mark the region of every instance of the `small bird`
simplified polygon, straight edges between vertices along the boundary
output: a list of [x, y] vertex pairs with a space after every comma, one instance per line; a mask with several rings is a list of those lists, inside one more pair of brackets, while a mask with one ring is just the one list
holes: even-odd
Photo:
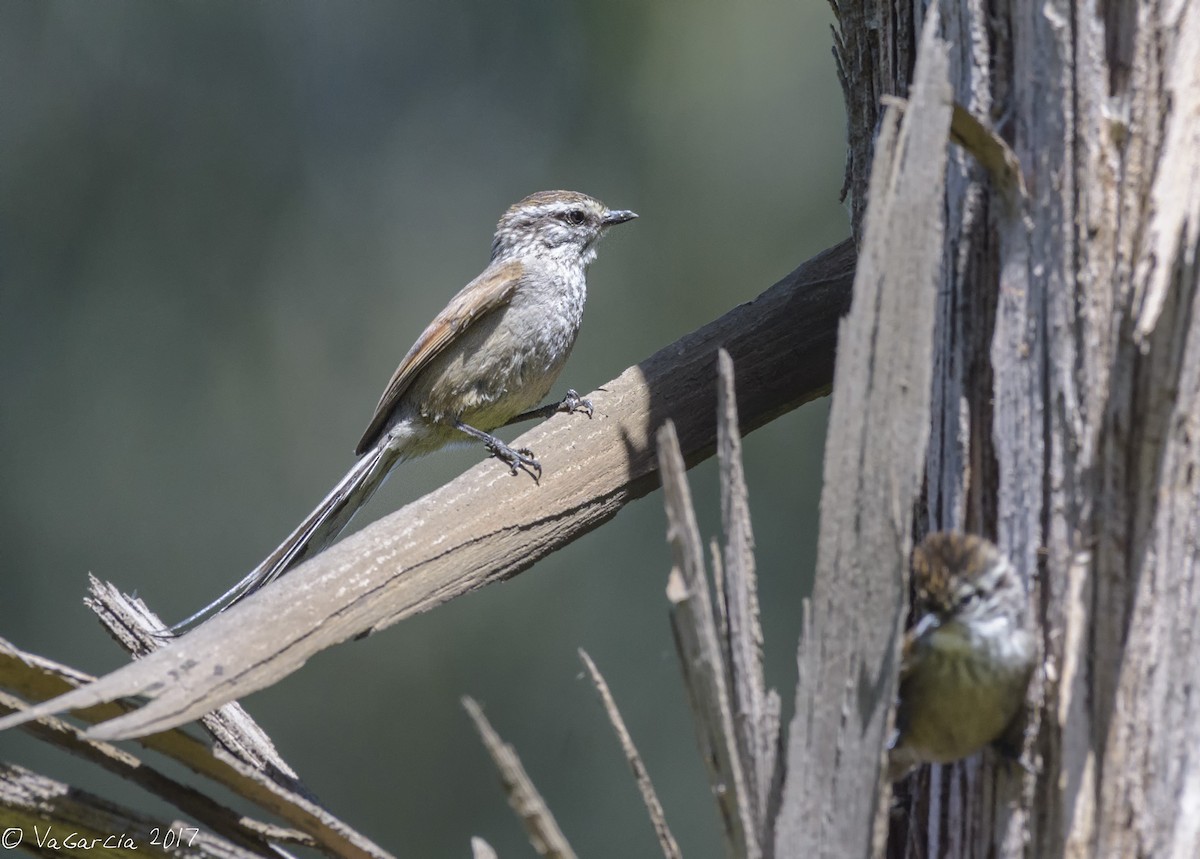
[[176, 635], [239, 601], [331, 544], [399, 462], [429, 453], [450, 444], [477, 440], [516, 475], [520, 469], [538, 481], [542, 467], [529, 449], [512, 449], [490, 431], [517, 421], [563, 411], [592, 413], [591, 404], [570, 390], [562, 402], [536, 410], [556, 380], [573, 347], [581, 324], [586, 295], [586, 267], [595, 259], [597, 242], [609, 227], [637, 218], [633, 211], [611, 209], [587, 195], [570, 191], [543, 191], [526, 197], [503, 213], [495, 230], [489, 266], [448, 302], [411, 347], [392, 376], [357, 447], [358, 461], [317, 507], [264, 561], [218, 599], [170, 629]]
[[968, 756], [1000, 738], [1022, 707], [1036, 657], [1036, 645], [1030, 622], [1026, 584], [997, 546], [983, 538], [956, 532], [942, 532], [929, 535], [914, 549], [912, 561], [918, 608], [923, 613], [904, 639], [895, 737], [889, 751], [889, 780], [896, 781], [924, 762], [948, 763]]

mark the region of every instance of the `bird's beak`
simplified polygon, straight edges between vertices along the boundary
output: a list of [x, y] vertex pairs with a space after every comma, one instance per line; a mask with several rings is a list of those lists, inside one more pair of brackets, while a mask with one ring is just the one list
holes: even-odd
[[941, 620], [935, 613], [931, 612], [921, 617], [917, 624], [909, 631], [914, 640], [932, 632], [941, 626]]
[[601, 221], [602, 225], [606, 227], [626, 222], [637, 218], [638, 216], [635, 212], [628, 210], [610, 210], [606, 212]]

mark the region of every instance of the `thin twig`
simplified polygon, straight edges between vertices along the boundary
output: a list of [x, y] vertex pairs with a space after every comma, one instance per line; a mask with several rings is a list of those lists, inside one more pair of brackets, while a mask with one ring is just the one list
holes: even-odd
[[521, 820], [533, 846], [541, 856], [556, 859], [575, 859], [575, 854], [546, 804], [522, 765], [514, 749], [502, 740], [485, 717], [479, 704], [470, 697], [464, 697], [461, 702], [475, 724], [485, 746], [500, 773], [504, 790], [510, 805]]
[[633, 773], [650, 817], [664, 855], [668, 859], [681, 859], [682, 855], [665, 819], [665, 814], [646, 769], [606, 682], [591, 657], [581, 648], [578, 652], [587, 669], [598, 692], [607, 715], [616, 732], [627, 761]]

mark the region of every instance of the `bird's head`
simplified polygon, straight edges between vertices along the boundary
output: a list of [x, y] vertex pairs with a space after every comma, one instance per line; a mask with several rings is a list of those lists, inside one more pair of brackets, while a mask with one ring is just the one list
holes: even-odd
[[929, 535], [913, 550], [913, 571], [919, 609], [936, 617], [940, 623], [955, 620], [965, 623], [975, 620], [986, 620], [1001, 612], [1012, 613], [1017, 619], [1023, 615], [1025, 586], [1006, 556], [991, 542], [980, 537], [957, 532], [940, 532]]
[[498, 223], [492, 247], [492, 259], [515, 258], [531, 254], [549, 254], [566, 263], [580, 262], [585, 266], [594, 259], [596, 243], [608, 227], [637, 218], [636, 213], [626, 210], [612, 210], [599, 201], [582, 193], [558, 190], [538, 192], [523, 199], [509, 208]]

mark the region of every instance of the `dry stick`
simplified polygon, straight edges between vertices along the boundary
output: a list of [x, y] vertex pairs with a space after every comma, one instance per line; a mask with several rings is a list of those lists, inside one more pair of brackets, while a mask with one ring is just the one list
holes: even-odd
[[523, 767], [514, 749], [503, 741], [491, 726], [478, 703], [470, 697], [463, 697], [462, 704], [472, 719], [501, 776], [504, 789], [510, 805], [521, 820], [530, 838], [531, 843], [541, 856], [557, 859], [575, 859], [575, 854], [557, 824], [552, 814]]
[[[201, 831], [193, 833], [177, 825], [148, 817], [86, 792], [78, 790], [15, 765], [0, 763], [0, 807], [3, 811], [5, 848], [16, 846], [6, 839], [21, 837], [20, 846], [30, 853], [50, 856], [91, 855], [137, 859], [178, 856], [184, 853], [204, 859], [251, 859], [258, 855]], [[164, 836], [173, 841], [178, 833], [182, 841], [168, 850], [163, 847]], [[97, 845], [93, 848], [61, 846], [68, 835], [79, 845]], [[47, 820], [62, 827], [48, 826]]]
[[237, 605], [161, 649], [64, 698], [34, 708], [18, 719], [0, 720], [0, 729], [34, 717], [141, 694], [152, 699], [140, 710], [90, 731], [98, 739], [127, 738], [169, 729], [280, 680], [324, 648], [385, 627], [485, 585], [511, 577], [615, 516], [624, 505], [658, 486], [652, 435], [667, 417], [675, 420], [690, 464], [709, 456], [715, 446], [713, 370], [717, 347], [724, 346], [736, 360], [742, 426], [751, 429], [829, 390], [837, 322], [848, 298], [855, 256], [847, 242], [806, 263], [767, 292], [655, 354], [590, 395], [596, 418], [560, 414], [513, 442], [536, 450], [546, 470], [540, 485], [514, 478], [487, 460], [438, 490], [354, 534]]
[[[726, 603], [726, 591], [724, 565], [721, 546], [718, 537], [712, 536], [708, 542], [709, 560], [712, 568], [713, 596], [716, 620], [718, 625], [718, 637], [720, 641], [727, 642], [729, 638], [729, 618], [728, 607]], [[725, 657], [728, 663], [728, 653]]]
[[705, 574], [701, 541], [673, 423], [668, 421], [658, 433], [658, 451], [668, 523], [668, 541], [672, 549], [673, 567], [668, 578], [667, 595], [672, 605], [671, 620], [701, 752], [718, 806], [729, 855], [742, 859], [758, 859], [762, 854], [734, 725], [725, 666]]
[[587, 669], [598, 692], [606, 712], [616, 732], [627, 761], [634, 775], [664, 854], [669, 859], [681, 859], [682, 855], [665, 819], [665, 814], [646, 769], [606, 682], [590, 656], [581, 648], [578, 652]]
[[777, 765], [780, 730], [780, 700], [776, 691], [766, 689], [763, 671], [763, 635], [760, 620], [750, 512], [742, 458], [732, 360], [726, 350], [720, 350], [718, 364], [718, 448], [725, 555], [716, 587], [720, 588], [727, 674], [733, 702], [739, 752], [746, 775], [756, 832], [762, 846], [770, 842], [769, 808], [773, 790], [780, 782]]
[[[31, 732], [39, 739], [89, 761], [114, 774], [143, 788], [154, 795], [174, 805], [191, 819], [245, 850], [272, 859], [276, 857], [267, 839], [284, 840], [314, 846], [312, 839], [297, 831], [287, 831], [248, 820], [242, 814], [222, 805], [194, 788], [167, 776], [130, 753], [108, 744], [83, 740], [78, 730], [59, 719], [50, 718], [36, 723]], [[15, 711], [20, 704], [13, 696], [0, 691], [0, 712]]]
[[[142, 745], [173, 759], [278, 816], [313, 839], [315, 847], [330, 855], [352, 859], [391, 859], [389, 854], [321, 807], [311, 798], [267, 777], [264, 772], [205, 744], [181, 730], [172, 730], [141, 739]], [[90, 676], [37, 656], [25, 653], [0, 638], [0, 684], [27, 699], [41, 700], [92, 681]], [[88, 721], [100, 721], [128, 711], [127, 706], [107, 702], [77, 715]], [[264, 835], [274, 840], [287, 840], [290, 831], [249, 820], [243, 822], [251, 833]]]
[[[204, 716], [201, 723], [220, 747], [288, 789], [307, 796], [312, 794], [278, 752], [267, 734], [237, 702], [231, 702]], [[164, 645], [170, 638], [163, 638], [168, 628], [141, 600], [121, 593], [116, 587], [89, 574], [89, 596], [84, 600], [117, 643], [136, 657], [142, 657]]]
[[[352, 850], [379, 859], [390, 859], [389, 854], [322, 807], [276, 749], [269, 736], [237, 702], [231, 702], [202, 717], [201, 723], [216, 742], [215, 755], [226, 754], [246, 765], [258, 787], [253, 795], [231, 788], [269, 810], [305, 827], [304, 831], [284, 829], [237, 815], [247, 836], [268, 837], [277, 847], [281, 843], [297, 843], [317, 848], [332, 855], [343, 856], [351, 841]], [[89, 575], [90, 596], [84, 600], [117, 642], [133, 655], [143, 656], [164, 645], [166, 626], [141, 600], [124, 595], [115, 587]], [[269, 792], [270, 803], [263, 803], [261, 788], [266, 784], [277, 788]]]

